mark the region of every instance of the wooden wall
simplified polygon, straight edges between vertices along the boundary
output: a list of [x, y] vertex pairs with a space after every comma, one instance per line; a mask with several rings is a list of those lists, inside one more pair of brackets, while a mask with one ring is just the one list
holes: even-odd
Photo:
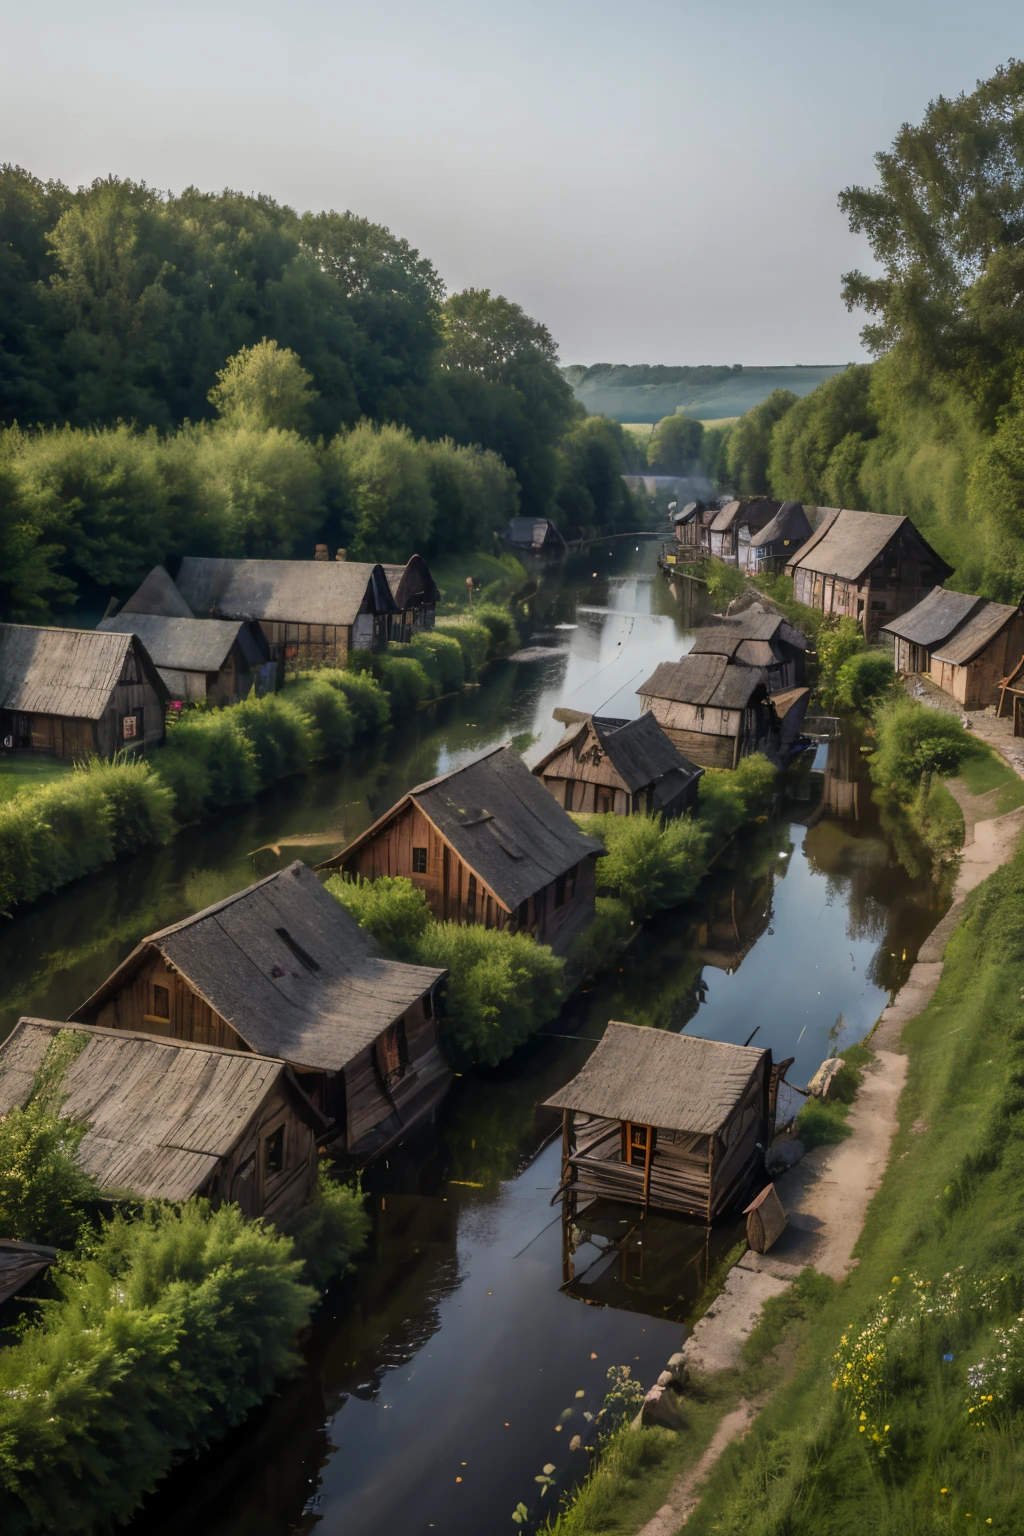
[[857, 582], [843, 580], [835, 576], [798, 567], [794, 574], [794, 598], [823, 612], [851, 617], [859, 622], [870, 644], [877, 639], [881, 626], [915, 606], [939, 583], [940, 574], [931, 563], [923, 547], [912, 534], [901, 531]]
[[1018, 614], [974, 660], [961, 667], [932, 658], [929, 671], [932, 680], [968, 710], [982, 709], [999, 701], [1001, 683], [1019, 663], [1024, 652], [1024, 619]]
[[94, 721], [33, 714], [29, 717], [31, 748], [32, 753], [42, 753], [74, 761], [82, 761], [99, 751], [97, 727]]
[[[208, 1186], [208, 1192], [215, 1203], [238, 1203], [245, 1215], [251, 1218], [262, 1216], [272, 1220], [286, 1218], [302, 1207], [314, 1194], [317, 1175], [317, 1136], [313, 1125], [298, 1112], [295, 1100], [282, 1085], [277, 1085], [258, 1108], [243, 1138], [223, 1161]], [[280, 1128], [284, 1133], [281, 1172], [269, 1173], [267, 1167], [267, 1144]]]
[[739, 754], [737, 739], [742, 727], [741, 712], [706, 708], [668, 700], [643, 697], [642, 712], [650, 710], [674, 746], [691, 762], [703, 767], [733, 768]]

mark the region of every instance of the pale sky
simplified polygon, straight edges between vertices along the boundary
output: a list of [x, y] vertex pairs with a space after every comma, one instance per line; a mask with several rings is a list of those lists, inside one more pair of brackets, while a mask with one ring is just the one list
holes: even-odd
[[832, 363], [860, 357], [859, 320], [839, 302], [840, 274], [868, 257], [835, 208], [840, 187], [873, 178], [873, 152], [888, 146], [903, 120], [918, 121], [930, 97], [963, 91], [1024, 48], [1024, 11], [1007, 0], [732, 0], [619, 0], [442, 0], [355, 5], [346, 0], [180, 0], [158, 5], [149, 0], [0, 0], [0, 158], [74, 185], [112, 173], [177, 191], [187, 185], [263, 192], [299, 208], [350, 208], [402, 234], [433, 260], [451, 290], [472, 284], [505, 293], [550, 327], [565, 362]]

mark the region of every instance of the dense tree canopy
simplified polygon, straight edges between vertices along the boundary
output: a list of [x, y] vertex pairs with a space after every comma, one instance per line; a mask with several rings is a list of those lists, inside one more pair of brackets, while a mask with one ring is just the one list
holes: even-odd
[[692, 473], [700, 461], [704, 430], [702, 422], [679, 414], [664, 417], [654, 428], [649, 441], [647, 457], [650, 469], [656, 474], [681, 475]]

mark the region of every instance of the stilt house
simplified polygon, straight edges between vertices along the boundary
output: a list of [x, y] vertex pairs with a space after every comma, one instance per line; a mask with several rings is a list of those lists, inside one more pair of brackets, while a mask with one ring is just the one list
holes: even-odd
[[0, 623], [0, 750], [41, 753], [72, 760], [84, 760], [93, 755], [110, 758], [120, 751], [139, 753], [163, 740], [167, 689], [142, 642], [134, 635]]
[[952, 569], [930, 546], [907, 517], [847, 509], [822, 509], [825, 514], [817, 529], [785, 568], [793, 577], [795, 599], [824, 613], [856, 618], [869, 642], [876, 640], [881, 627], [917, 605], [935, 587], [952, 574]]
[[882, 627], [882, 634], [893, 641], [895, 670], [903, 674], [924, 673], [966, 709], [981, 709], [999, 703], [1002, 683], [1020, 666], [1024, 653], [1024, 616], [1020, 606], [989, 602], [980, 597], [935, 588], [919, 605]]
[[270, 659], [270, 649], [258, 625], [247, 621], [186, 618], [123, 612], [101, 621], [97, 629], [106, 633], [135, 634], [142, 641], [167, 689], [171, 702], [206, 702], [215, 706], [235, 704], [255, 689], [260, 694], [274, 690], [278, 668]]
[[776, 721], [763, 671], [729, 661], [726, 655], [689, 653], [676, 662], [663, 662], [638, 690], [644, 714], [650, 711], [674, 747], [688, 760], [703, 767], [734, 768], [742, 756], [772, 749]]
[[572, 1205], [581, 1197], [595, 1197], [669, 1210], [710, 1221], [743, 1200], [763, 1162], [763, 1149], [770, 1143], [773, 1118], [771, 1052], [612, 1021], [579, 1075], [545, 1102], [563, 1113], [563, 1187]]
[[587, 717], [569, 726], [561, 741], [532, 770], [564, 809], [574, 812], [677, 815], [695, 805], [702, 769], [687, 761], [669, 740], [651, 713], [630, 721], [597, 716]]
[[333, 1125], [332, 1135], [357, 1159], [378, 1154], [432, 1115], [452, 1080], [438, 1046], [437, 1014], [445, 971], [383, 959], [371, 938], [301, 862], [296, 863], [175, 925], [146, 937], [73, 1017], [83, 1023], [147, 1033], [281, 1058], [293, 1068], [303, 1089]]
[[786, 500], [772, 520], [758, 531], [752, 533], [746, 544], [746, 554], [744, 559], [744, 545], [741, 539], [739, 565], [753, 573], [764, 572], [781, 572], [812, 535], [812, 529], [802, 504]]
[[196, 617], [256, 621], [263, 633], [273, 659], [282, 659], [287, 671], [317, 664], [343, 665], [350, 651], [386, 649], [392, 619], [400, 612], [383, 566], [342, 561], [244, 560], [186, 557], [182, 562], [175, 584]]
[[380, 819], [320, 868], [339, 870], [352, 877], [408, 876], [425, 894], [433, 913], [440, 919], [528, 933], [563, 954], [595, 911], [595, 860], [605, 850], [598, 840], [586, 837], [511, 748], [502, 747], [465, 766], [412, 789]]
[[77, 1158], [105, 1192], [180, 1202], [201, 1194], [217, 1204], [236, 1201], [247, 1216], [280, 1219], [300, 1208], [315, 1192], [317, 1173], [317, 1143], [328, 1123], [304, 1095], [290, 1069], [281, 1060], [133, 1032], [91, 1028], [23, 1017], [0, 1049], [0, 1117], [29, 1100], [38, 1073], [53, 1046], [71, 1036], [78, 1049], [69, 1052], [62, 1079], [63, 1099], [59, 1113], [88, 1125]]

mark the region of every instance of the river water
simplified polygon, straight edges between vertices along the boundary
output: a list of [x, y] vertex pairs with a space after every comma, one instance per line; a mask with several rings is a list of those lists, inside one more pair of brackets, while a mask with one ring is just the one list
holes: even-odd
[[[559, 1019], [499, 1069], [459, 1077], [437, 1124], [365, 1176], [374, 1233], [354, 1275], [333, 1287], [304, 1347], [305, 1366], [280, 1394], [205, 1456], [174, 1474], [133, 1524], [137, 1533], [272, 1536], [315, 1527], [343, 1536], [416, 1536], [431, 1531], [464, 1536], [516, 1529], [509, 1517], [520, 1500], [537, 1516], [586, 1468], [585, 1452], [569, 1448], [601, 1404], [609, 1365], [627, 1364], [648, 1385], [680, 1342], [708, 1274], [738, 1235], [609, 1206], [575, 1252], [572, 1278], [564, 1285], [555, 1116], [538, 1106], [580, 1068], [610, 1017], [742, 1043], [757, 1026], [756, 1043], [795, 1060], [790, 1079], [802, 1084], [831, 1049], [862, 1037], [901, 982], [941, 911], [933, 887], [904, 875], [861, 793], [859, 821], [824, 816], [806, 778], [780, 819], [752, 830], [724, 856], [693, 902], [647, 926], [613, 973], [570, 1000]], [[534, 567], [536, 589], [520, 616], [527, 658], [494, 663], [481, 684], [402, 723], [375, 754], [287, 783], [255, 805], [185, 832], [173, 845], [91, 878], [0, 930], [0, 962], [6, 976], [0, 1036], [22, 1012], [61, 1019], [88, 994], [142, 936], [299, 857], [314, 863], [371, 822], [407, 788], [510, 738], [531, 762], [560, 736], [550, 711], [556, 704], [621, 716], [639, 713], [635, 689], [658, 663], [687, 650], [694, 617], [656, 571], [654, 542], [619, 540]], [[555, 1484], [549, 1493], [538, 1480], [553, 1463]]]

